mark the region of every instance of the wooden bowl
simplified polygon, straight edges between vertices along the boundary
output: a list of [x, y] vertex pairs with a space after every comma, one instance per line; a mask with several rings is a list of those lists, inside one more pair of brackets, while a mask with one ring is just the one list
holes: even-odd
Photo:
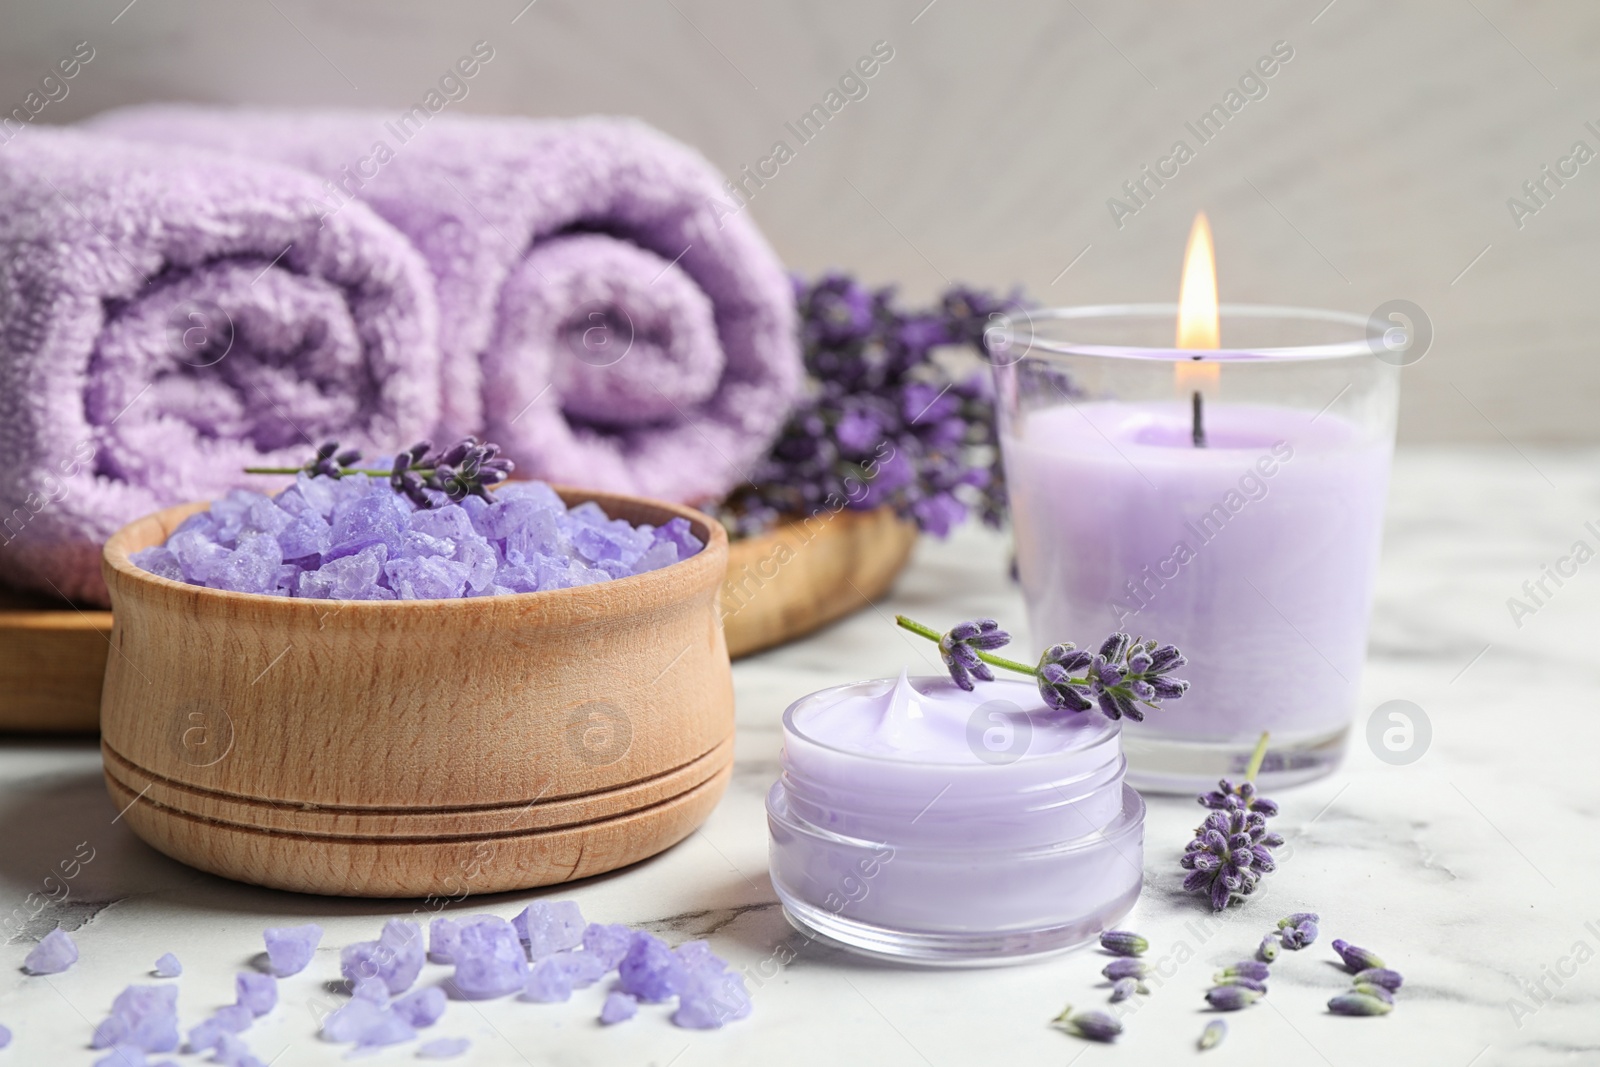
[[721, 524], [691, 509], [625, 496], [563, 490], [569, 504], [592, 499], [614, 518], [660, 524], [678, 515], [689, 519], [706, 548], [691, 559], [642, 575], [558, 591], [436, 601], [327, 601], [250, 595], [192, 586], [151, 575], [129, 561], [129, 554], [159, 543], [204, 503], [171, 508], [126, 526], [107, 543], [102, 561], [115, 619], [100, 711], [107, 786], [124, 819], [148, 844], [186, 863], [234, 879], [289, 890], [351, 896], [391, 897], [499, 892], [587, 877], [644, 859], [688, 836], [711, 811], [731, 775], [734, 722], [731, 672], [717, 605], [729, 548]]
[[784, 523], [761, 535], [732, 542], [722, 596], [723, 619], [730, 653], [736, 659], [798, 638], [840, 618], [867, 607], [890, 588], [908, 560], [919, 532], [914, 524], [899, 518], [891, 507], [865, 511], [843, 510]]

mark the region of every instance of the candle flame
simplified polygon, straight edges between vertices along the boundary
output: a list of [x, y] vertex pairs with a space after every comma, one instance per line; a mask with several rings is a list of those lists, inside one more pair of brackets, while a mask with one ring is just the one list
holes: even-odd
[[[1220, 331], [1215, 260], [1211, 231], [1205, 212], [1199, 212], [1195, 217], [1187, 243], [1180, 289], [1176, 347], [1183, 349], [1206, 350], [1220, 348]], [[1202, 390], [1215, 384], [1220, 374], [1220, 364], [1197, 361], [1175, 364], [1175, 380], [1180, 392]]]

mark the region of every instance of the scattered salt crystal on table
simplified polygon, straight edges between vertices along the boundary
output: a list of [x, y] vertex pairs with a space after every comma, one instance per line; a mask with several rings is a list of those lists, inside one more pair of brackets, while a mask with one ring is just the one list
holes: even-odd
[[278, 977], [287, 977], [299, 973], [309, 964], [323, 935], [323, 928], [315, 923], [295, 926], [267, 928], [263, 934], [271, 972]]
[[606, 964], [608, 970], [616, 967], [626, 955], [631, 945], [633, 932], [630, 927], [620, 924], [591, 924], [585, 928], [582, 938], [583, 948]]
[[607, 996], [598, 1018], [603, 1025], [613, 1025], [632, 1018], [637, 1014], [638, 1002], [633, 996], [619, 992], [612, 992]]
[[182, 522], [165, 544], [132, 554], [134, 564], [167, 579], [244, 593], [336, 599], [437, 599], [570, 588], [645, 573], [690, 557], [705, 548], [687, 519], [676, 517], [660, 527], [610, 518], [592, 501], [568, 509], [550, 487], [540, 482], [503, 483], [489, 502], [471, 495], [460, 503], [421, 509], [383, 480], [357, 474], [334, 479], [300, 473], [294, 485], [274, 498], [238, 489]]
[[570, 998], [573, 988], [572, 980], [556, 957], [550, 956], [536, 963], [527, 978], [522, 993], [524, 999], [541, 1003], [552, 1003], [565, 1001]]
[[58, 927], [46, 935], [27, 955], [24, 962], [24, 968], [29, 974], [38, 975], [61, 973], [73, 965], [79, 958], [78, 948], [67, 933]]
[[91, 1045], [96, 1048], [134, 1047], [144, 1051], [159, 1052], [172, 1051], [178, 1047], [179, 1039], [176, 1007], [178, 990], [174, 985], [129, 985], [114, 999], [110, 1015], [97, 1027]]
[[505, 920], [492, 916], [483, 916], [463, 925], [453, 952], [455, 971], [452, 981], [458, 994], [467, 999], [494, 998], [516, 992], [524, 986], [528, 972], [527, 957], [516, 930]]
[[224, 1033], [213, 1051], [213, 1061], [225, 1067], [268, 1067], [265, 1063], [253, 1054], [244, 1041], [235, 1034]]
[[278, 1000], [277, 980], [273, 976], [250, 972], [237, 974], [235, 983], [237, 1005], [246, 1008], [257, 1017], [269, 1013], [276, 1005]]
[[459, 942], [460, 921], [454, 919], [441, 917], [430, 921], [429, 928], [428, 956], [436, 963], [452, 963], [455, 949]]
[[674, 994], [673, 971], [677, 962], [670, 948], [658, 937], [643, 931], [635, 931], [628, 952], [619, 965], [620, 990], [648, 1002], [663, 1002]]
[[0, 1049], [8, 1047], [12, 1039], [12, 1031], [4, 1025], [0, 1025]]
[[364, 977], [382, 978], [393, 996], [402, 993], [412, 985], [420, 972], [425, 956], [420, 927], [415, 923], [391, 919], [385, 925], [378, 940], [349, 945], [341, 952], [341, 970], [345, 978], [353, 983]]
[[433, 1025], [443, 1014], [447, 1005], [447, 998], [443, 990], [437, 987], [430, 987], [414, 991], [394, 1001], [391, 1006], [394, 1012], [412, 1026], [419, 1029]]
[[183, 969], [181, 963], [175, 955], [169, 952], [164, 954], [155, 961], [154, 972], [157, 977], [169, 978], [181, 976]]
[[451, 1037], [434, 1039], [420, 1045], [417, 1052], [418, 1058], [431, 1059], [444, 1059], [459, 1056], [469, 1048], [471, 1043], [469, 1039], [462, 1037]]
[[578, 905], [572, 901], [547, 902], [539, 901], [531, 904], [510, 921], [527, 952], [529, 959], [536, 961], [554, 953], [575, 947], [582, 943], [586, 925]]
[[384, 980], [375, 976], [359, 978], [352, 984], [352, 997], [368, 1000], [380, 1006], [388, 1006], [390, 999], [389, 990]]

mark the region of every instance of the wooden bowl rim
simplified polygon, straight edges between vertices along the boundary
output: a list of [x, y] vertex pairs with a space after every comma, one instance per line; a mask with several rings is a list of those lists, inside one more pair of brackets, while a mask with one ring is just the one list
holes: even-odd
[[[430, 610], [485, 611], [492, 605], [518, 604], [543, 607], [589, 617], [610, 614], [614, 603], [627, 603], [626, 592], [655, 585], [678, 588], [685, 594], [703, 587], [719, 587], [726, 569], [728, 538], [722, 523], [692, 507], [650, 498], [551, 484], [567, 504], [595, 502], [614, 519], [616, 509], [643, 509], [669, 513], [658, 526], [676, 516], [688, 519], [706, 545], [694, 556], [649, 572], [566, 589], [439, 599], [385, 600], [347, 600], [292, 597], [239, 592], [188, 584], [156, 575], [131, 562], [130, 553], [164, 543], [177, 525], [190, 515], [210, 508], [210, 502], [192, 502], [169, 507], [128, 523], [108, 539], [101, 554], [108, 587], [113, 587], [112, 575], [122, 582], [171, 595], [180, 594], [217, 609], [267, 604], [323, 616], [328, 605], [338, 605], [340, 612], [374, 613], [397, 612], [426, 605]], [[159, 539], [149, 540], [151, 523], [162, 531]]]

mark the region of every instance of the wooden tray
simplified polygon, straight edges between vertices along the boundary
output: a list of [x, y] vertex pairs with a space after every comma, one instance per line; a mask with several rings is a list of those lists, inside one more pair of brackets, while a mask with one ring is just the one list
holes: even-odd
[[[797, 639], [862, 608], [888, 590], [909, 559], [917, 529], [886, 508], [868, 512], [844, 511], [782, 526], [766, 534], [732, 543], [723, 595], [723, 617], [729, 653], [734, 659]], [[112, 614], [107, 610], [63, 608], [61, 600], [0, 589], [0, 731], [55, 732], [95, 732], [98, 728], [102, 681], [111, 647]]]
[[917, 536], [917, 526], [898, 518], [891, 507], [868, 511], [840, 511], [784, 524], [764, 535], [731, 543], [728, 572], [722, 591], [722, 615], [731, 658], [737, 658], [797, 639], [831, 622], [862, 609], [888, 591], [908, 561]]

